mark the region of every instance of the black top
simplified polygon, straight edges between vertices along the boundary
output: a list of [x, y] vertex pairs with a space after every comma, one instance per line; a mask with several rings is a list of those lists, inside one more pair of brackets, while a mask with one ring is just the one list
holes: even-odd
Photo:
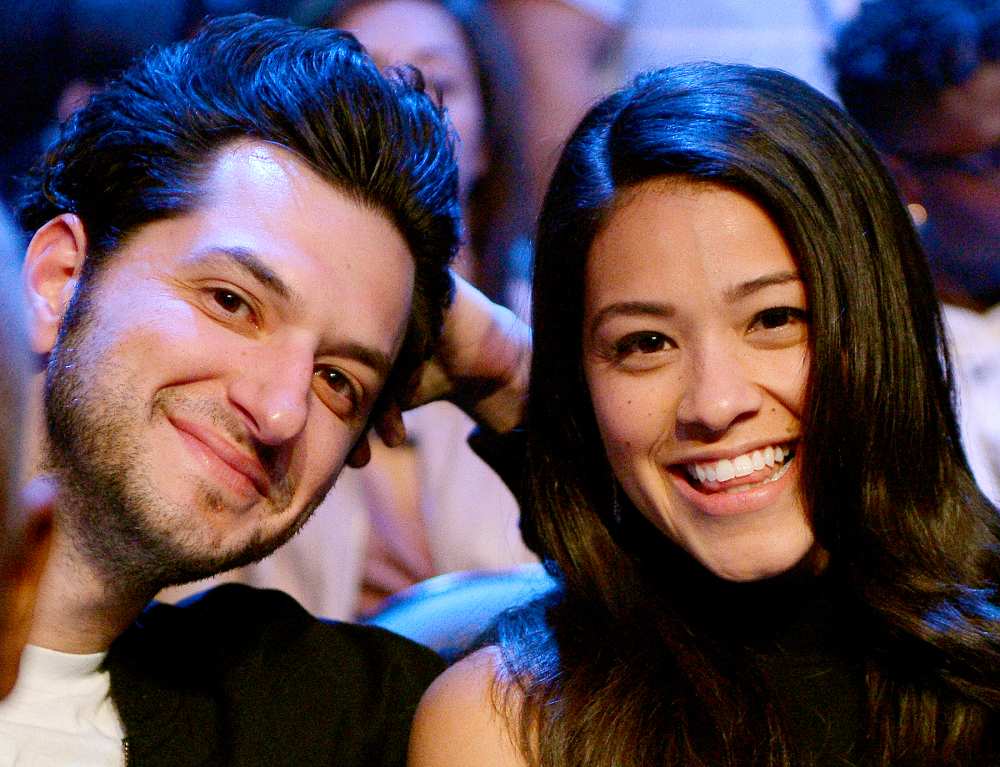
[[675, 557], [675, 566], [687, 572], [674, 583], [687, 585], [679, 595], [680, 607], [689, 619], [692, 630], [755, 660], [782, 711], [791, 745], [810, 765], [842, 767], [861, 764], [860, 748], [864, 737], [865, 701], [864, 665], [857, 643], [860, 624], [847, 599], [838, 592], [836, 579], [830, 574], [818, 576], [793, 571], [770, 579], [745, 583], [733, 583], [717, 578], [686, 556]]
[[111, 677], [111, 692], [126, 732], [130, 765], [182, 767], [186, 765], [278, 765], [403, 766], [411, 722], [419, 697], [445, 665], [433, 652], [382, 629], [318, 620], [285, 594], [232, 584], [215, 588], [185, 607], [154, 603], [111, 647], [106, 661]]

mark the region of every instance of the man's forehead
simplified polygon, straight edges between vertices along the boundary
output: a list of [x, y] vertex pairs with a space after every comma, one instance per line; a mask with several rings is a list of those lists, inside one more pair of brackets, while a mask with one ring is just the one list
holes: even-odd
[[307, 174], [317, 176], [303, 159], [287, 148], [276, 143], [246, 138], [236, 140], [220, 149], [213, 161], [208, 181], [209, 191], [217, 190], [221, 186], [223, 190], [229, 190], [233, 181], [238, 180], [241, 184], [252, 183], [264, 189], [283, 190], [291, 188]]
[[293, 313], [310, 315], [318, 321], [325, 320], [350, 329], [356, 339], [371, 347], [383, 347], [385, 355], [394, 354], [409, 318], [415, 266], [407, 241], [387, 214], [362, 202], [322, 176], [291, 151], [279, 145], [255, 140], [238, 140], [219, 151], [205, 180], [203, 200], [194, 214], [201, 221], [193, 244], [183, 261], [244, 272]]

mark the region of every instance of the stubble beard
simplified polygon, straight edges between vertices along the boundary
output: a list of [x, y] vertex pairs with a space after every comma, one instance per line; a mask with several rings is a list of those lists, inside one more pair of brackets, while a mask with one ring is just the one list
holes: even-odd
[[[50, 357], [45, 376], [44, 402], [47, 428], [46, 469], [57, 478], [60, 489], [58, 523], [77, 555], [111, 588], [123, 592], [145, 591], [151, 594], [164, 587], [194, 581], [262, 559], [294, 535], [324, 497], [325, 491], [319, 492], [286, 531], [265, 537], [259, 529], [237, 549], [217, 551], [197, 541], [197, 532], [169, 528], [169, 520], [197, 519], [200, 513], [214, 513], [226, 504], [218, 492], [204, 486], [198, 489], [196, 502], [208, 511], [170, 509], [150, 480], [156, 469], [148, 450], [141, 449], [138, 438], [143, 416], [127, 374], [117, 362], [99, 358], [89, 340], [95, 329], [85, 298], [78, 293]], [[294, 486], [286, 479], [275, 494], [274, 513], [284, 509], [294, 494]]]

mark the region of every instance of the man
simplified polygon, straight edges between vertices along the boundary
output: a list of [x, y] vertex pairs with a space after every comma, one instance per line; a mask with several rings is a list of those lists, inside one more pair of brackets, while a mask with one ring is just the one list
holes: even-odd
[[957, 376], [964, 445], [977, 480], [995, 503], [1000, 503], [1000, 328], [1000, 0], [877, 0], [863, 4], [858, 15], [842, 29], [831, 57], [839, 94], [848, 111], [866, 128], [880, 148], [918, 225], [945, 309]]
[[0, 207], [0, 361], [0, 428], [6, 437], [0, 447], [0, 699], [8, 694], [16, 680], [21, 652], [27, 639], [39, 578], [42, 572], [51, 531], [51, 487], [43, 481], [36, 481], [20, 495], [16, 489], [19, 475], [19, 446], [30, 365], [23, 327], [23, 310], [17, 285], [14, 255], [17, 240], [4, 208]]
[[[190, 607], [144, 606], [159, 589], [254, 560], [275, 549], [304, 523], [346, 462], [364, 463], [368, 422], [391, 413], [437, 336], [450, 289], [447, 263], [457, 246], [456, 172], [447, 130], [432, 102], [412, 82], [384, 79], [351, 36], [249, 17], [211, 21], [191, 42], [150, 55], [76, 114], [34, 178], [20, 216], [33, 235], [24, 266], [34, 350], [48, 360], [36, 383], [45, 405], [35, 429], [32, 465], [58, 482], [60, 498], [52, 555], [31, 637], [32, 674], [0, 710], [0, 743], [33, 764], [136, 764], [401, 764], [416, 699], [441, 667], [437, 657], [384, 631], [316, 621], [285, 595], [233, 586], [217, 589]], [[445, 390], [464, 373], [479, 386], [463, 403], [496, 428], [508, 428], [520, 385], [523, 346], [505, 335], [501, 315], [462, 294], [450, 313], [442, 360], [421, 385], [423, 392]]]

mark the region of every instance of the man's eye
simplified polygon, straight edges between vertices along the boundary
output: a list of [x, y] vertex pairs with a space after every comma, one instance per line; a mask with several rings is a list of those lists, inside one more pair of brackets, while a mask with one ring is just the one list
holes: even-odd
[[360, 406], [361, 397], [355, 385], [347, 375], [337, 368], [323, 367], [315, 370], [315, 375], [326, 391], [319, 396], [328, 403], [332, 409], [341, 414], [353, 414]]
[[619, 359], [634, 354], [652, 354], [664, 350], [669, 342], [669, 338], [663, 334], [655, 332], [645, 331], [626, 335], [615, 344], [615, 352]]
[[217, 288], [212, 292], [213, 298], [220, 308], [229, 313], [234, 314], [238, 313], [243, 308], [249, 309], [247, 302], [237, 293], [231, 290], [223, 288]]

